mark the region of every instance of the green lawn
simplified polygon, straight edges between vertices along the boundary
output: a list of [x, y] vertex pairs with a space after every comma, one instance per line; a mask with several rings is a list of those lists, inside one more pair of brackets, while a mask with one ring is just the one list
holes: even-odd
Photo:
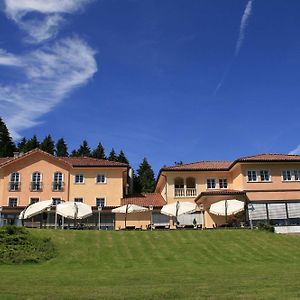
[[265, 232], [245, 230], [177, 231], [156, 231], [150, 232], [126, 231], [77, 231], [31, 230], [34, 235], [51, 237], [58, 250], [58, 257], [44, 263], [33, 265], [0, 265], [0, 299], [194, 299], [230, 299], [234, 298], [247, 299], [300, 299], [300, 236], [285, 236]]

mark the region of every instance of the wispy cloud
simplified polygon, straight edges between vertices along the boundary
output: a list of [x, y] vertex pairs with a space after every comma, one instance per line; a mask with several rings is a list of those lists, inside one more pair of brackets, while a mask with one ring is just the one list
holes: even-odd
[[249, 0], [247, 3], [246, 7], [242, 16], [240, 24], [238, 39], [237, 40], [233, 59], [229, 65], [224, 72], [220, 81], [215, 89], [213, 94], [216, 95], [223, 84], [227, 76], [227, 75], [230, 71], [235, 57], [237, 57], [241, 49], [245, 37], [245, 33], [248, 21], [249, 18], [252, 12], [252, 8], [253, 0]]
[[247, 23], [252, 11], [252, 0], [249, 0], [244, 11], [241, 21], [240, 26], [239, 34], [238, 39], [236, 45], [235, 51], [235, 55], [236, 57], [239, 53], [242, 46], [244, 40]]
[[13, 54], [9, 53], [2, 49], [0, 49], [0, 65], [9, 66], [21, 66], [22, 64], [21, 60]]
[[[70, 14], [83, 9], [85, 5], [93, 1], [94, 0], [5, 0], [5, 14], [11, 19], [23, 30], [28, 34], [27, 41], [33, 43], [39, 43], [54, 37], [57, 33], [61, 24], [63, 23], [65, 14]], [[27, 17], [30, 13], [34, 13], [30, 18]]]
[[297, 147], [288, 153], [290, 154], [297, 155], [295, 154], [300, 155], [300, 145], [297, 146], [299, 147]]
[[[82, 39], [76, 36], [65, 38], [50, 42], [49, 39], [55, 36], [60, 24], [65, 20], [62, 14], [75, 12], [83, 8], [84, 4], [91, 2], [91, 0], [21, 0], [5, 0], [5, 11], [8, 17], [12, 19], [19, 25], [21, 29], [26, 31], [31, 39], [40, 45], [29, 53], [16, 55], [0, 49], [0, 66], [18, 67], [16, 71], [23, 74], [16, 78], [23, 78], [19, 82], [7, 83], [0, 83], [0, 109], [1, 115], [5, 120], [13, 137], [18, 139], [20, 131], [34, 126], [39, 123], [42, 116], [50, 111], [65, 98], [75, 89], [87, 83], [97, 71], [97, 64], [95, 58], [95, 51]], [[38, 18], [31, 18], [30, 12], [36, 12], [42, 15]]]

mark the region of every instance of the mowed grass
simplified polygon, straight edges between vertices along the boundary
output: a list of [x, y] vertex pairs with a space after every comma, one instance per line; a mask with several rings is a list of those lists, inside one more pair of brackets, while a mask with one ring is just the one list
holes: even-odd
[[196, 231], [192, 230], [143, 232], [137, 231], [91, 231], [31, 230], [32, 234], [44, 237], [51, 237], [58, 251], [58, 257], [41, 264], [23, 265], [0, 265], [0, 299], [206, 299], [300, 299], [300, 236], [288, 236], [249, 230], [224, 230]]

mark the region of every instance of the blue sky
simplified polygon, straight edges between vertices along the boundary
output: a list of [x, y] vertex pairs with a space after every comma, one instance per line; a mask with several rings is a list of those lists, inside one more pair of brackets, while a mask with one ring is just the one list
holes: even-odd
[[300, 0], [252, 0], [95, 0], [22, 0], [2, 0], [0, 7], [0, 113], [15, 138], [37, 134], [41, 140], [49, 133], [56, 139], [64, 137], [72, 151], [86, 138], [92, 148], [101, 141], [108, 153], [113, 146], [117, 152], [122, 148], [135, 168], [146, 155], [156, 172], [162, 165], [171, 165], [176, 161], [189, 162], [203, 160], [232, 160], [238, 157], [265, 152], [300, 153], [299, 119], [300, 37]]

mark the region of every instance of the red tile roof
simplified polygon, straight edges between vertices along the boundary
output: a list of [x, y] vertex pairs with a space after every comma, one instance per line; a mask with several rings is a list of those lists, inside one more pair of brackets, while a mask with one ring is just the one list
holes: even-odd
[[238, 190], [230, 189], [215, 189], [217, 190], [212, 190], [201, 192], [199, 196], [210, 195], [230, 195], [243, 194], [247, 194], [245, 193], [247, 192]]
[[249, 161], [300, 161], [300, 155], [282, 154], [268, 153], [270, 154], [260, 154], [251, 156], [243, 157], [237, 159], [236, 162]]
[[0, 166], [5, 163], [11, 160], [13, 160], [13, 157], [2, 157], [4, 158], [0, 157]]
[[232, 163], [232, 161], [201, 161], [197, 162], [179, 165], [167, 167], [163, 167], [161, 170], [163, 171], [168, 170], [186, 170], [190, 171], [197, 170], [228, 170]]
[[161, 207], [166, 204], [165, 200], [164, 199], [161, 195], [160, 193], [143, 193], [139, 195], [134, 195], [126, 197], [121, 199], [121, 205], [132, 204], [143, 206], [148, 206], [152, 205], [154, 207]]
[[99, 159], [88, 157], [59, 157], [58, 159], [62, 160], [73, 167], [128, 167], [128, 164], [124, 163], [117, 162], [105, 160], [103, 159]]

